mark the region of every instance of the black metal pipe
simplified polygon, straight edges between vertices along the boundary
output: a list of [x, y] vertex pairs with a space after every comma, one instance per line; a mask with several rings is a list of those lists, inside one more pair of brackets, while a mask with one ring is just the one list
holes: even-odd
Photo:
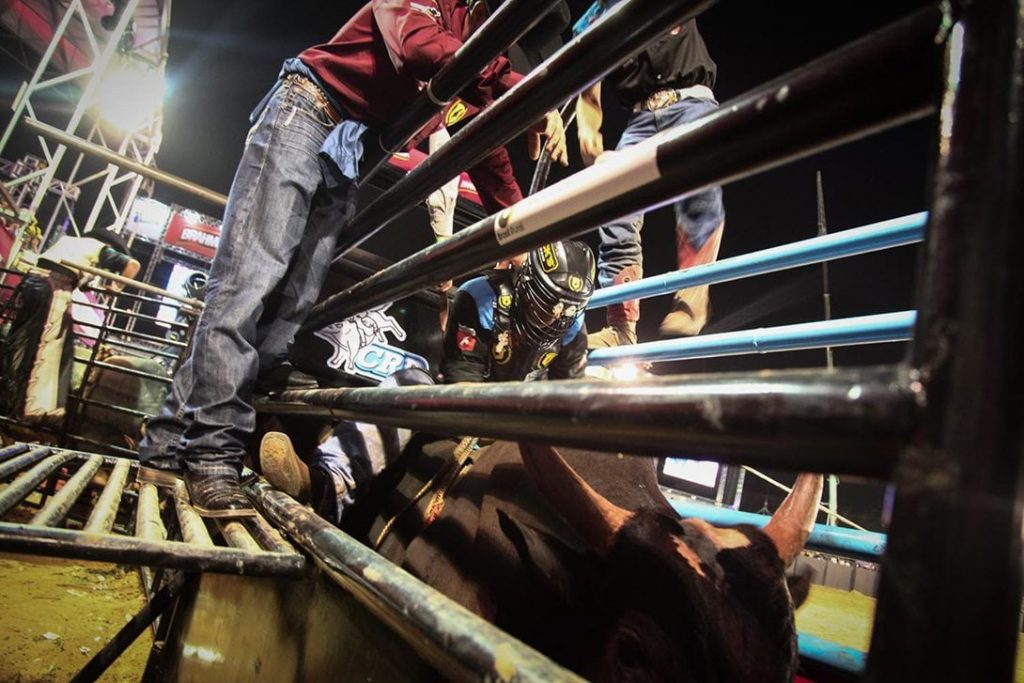
[[97, 309], [102, 309], [112, 316], [124, 316], [130, 318], [140, 319], [169, 326], [169, 327], [188, 328], [190, 324], [166, 320], [153, 316], [125, 309], [108, 307], [102, 304], [87, 302], [75, 302], [79, 305], [90, 308]]
[[1018, 644], [1022, 572], [1022, 482], [1024, 478], [1024, 357], [1024, 319], [1021, 315], [1024, 285], [1019, 265], [1024, 254], [1024, 133], [1024, 23], [1019, 0], [957, 3], [958, 22], [949, 33], [945, 94], [938, 133], [924, 265], [919, 278], [919, 321], [912, 353], [927, 398], [922, 424], [899, 469], [892, 522], [882, 570], [867, 675], [873, 681], [937, 680], [1012, 681]]
[[184, 315], [197, 315], [201, 312], [198, 311], [190, 304], [166, 298], [161, 298], [123, 291], [117, 292], [112, 292], [109, 288], [103, 287], [87, 286], [82, 288], [85, 291], [89, 291], [114, 297], [118, 299], [129, 299], [161, 306], [166, 306], [181, 309], [186, 309], [181, 311]]
[[29, 449], [29, 445], [24, 443], [16, 443], [6, 447], [0, 448], [0, 462], [4, 461], [17, 455], [19, 455], [25, 452]]
[[214, 543], [202, 518], [191, 505], [189, 497], [184, 481], [178, 479], [174, 484], [173, 500], [178, 522], [178, 527], [182, 537], [189, 544], [207, 547], [213, 547]]
[[178, 359], [180, 354], [171, 352], [163, 351], [123, 341], [108, 338], [103, 341], [106, 345], [132, 350], [149, 355], [158, 356], [174, 360]]
[[99, 325], [92, 323], [76, 320], [75, 324], [85, 327], [102, 330], [106, 330], [112, 333], [116, 333], [135, 338], [158, 343], [169, 346], [176, 346], [184, 348], [186, 345], [185, 343], [154, 336], [108, 325]]
[[355, 420], [440, 433], [517, 440], [537, 440], [559, 445], [643, 454], [676, 455], [684, 450], [723, 462], [806, 471], [837, 472], [884, 478], [891, 472], [915, 419], [915, 398], [902, 367], [882, 367], [823, 374], [817, 371], [795, 370], [650, 378], [634, 382], [574, 381], [406, 387], [393, 389], [349, 388], [282, 392], [279, 400], [261, 403], [257, 409], [266, 413], [295, 414]]
[[168, 384], [172, 382], [172, 378], [114, 365], [100, 361], [95, 361], [91, 362], [88, 360], [75, 358], [75, 362], [112, 371], [146, 379], [163, 382]]
[[527, 198], [515, 205], [405, 259], [363, 281], [324, 300], [313, 309], [304, 329], [314, 329], [451, 278], [455, 279], [546, 242], [582, 234], [609, 221], [654, 207], [704, 187], [735, 180], [932, 112], [937, 108], [937, 84], [934, 76], [939, 51], [934, 41], [943, 15], [930, 7], [732, 101], [700, 120], [700, 126], [683, 126], [663, 138], [619, 152], [616, 160], [596, 165]]
[[34, 491], [38, 485], [53, 473], [59, 467], [67, 461], [75, 457], [73, 453], [67, 452], [59, 452], [38, 463], [31, 469], [12, 483], [0, 493], [0, 516], [4, 515]]
[[86, 399], [71, 395], [67, 400], [90, 406], [94, 406], [106, 410], [136, 417], [144, 418], [149, 417], [150, 414], [132, 409], [114, 405], [90, 399]]
[[52, 449], [48, 447], [37, 447], [26, 453], [20, 455], [0, 464], [0, 481], [6, 480], [14, 474], [36, 463], [51, 454]]
[[80, 435], [70, 432], [65, 435], [68, 440], [75, 442], [84, 443], [93, 446], [109, 450], [116, 454], [134, 459], [138, 457], [138, 453], [132, 450], [104, 442], [99, 441]]
[[265, 550], [270, 552], [289, 553], [296, 553], [295, 549], [276, 528], [272, 526], [260, 515], [245, 517], [242, 521], [259, 545]]
[[0, 522], [0, 551], [33, 554], [52, 557], [180, 569], [242, 575], [300, 577], [306, 564], [304, 556], [265, 552], [255, 553], [222, 547], [200, 547], [175, 541], [143, 541], [135, 538], [109, 534], [97, 536], [60, 528], [42, 528], [19, 524]]
[[79, 469], [31, 520], [31, 525], [54, 526], [60, 523], [91, 481], [103, 462], [103, 456], [93, 454], [85, 463], [81, 465]]
[[714, 0], [681, 0], [674, 2], [659, 0], [627, 0], [610, 11], [586, 31], [559, 50], [511, 90], [473, 118], [441, 148], [429, 156], [392, 188], [380, 195], [355, 217], [339, 237], [338, 255], [360, 244], [453, 177], [482, 160], [490, 151], [527, 130], [535, 122], [564, 101], [603, 77], [671, 27], [698, 14], [714, 4]]
[[159, 492], [156, 486], [151, 484], [140, 483], [138, 497], [136, 505], [136, 515], [134, 535], [143, 540], [166, 540], [167, 532], [162, 520], [160, 513]]
[[90, 516], [84, 529], [86, 533], [101, 534], [109, 534], [119, 510], [121, 500], [131, 465], [131, 461], [120, 458], [113, 468], [109, 476], [105, 487]]
[[560, 0], [508, 0], [502, 4], [433, 77], [423, 92], [388, 129], [379, 135], [376, 144], [372, 143], [369, 155], [373, 160], [361, 174], [360, 182], [364, 183], [381, 169], [391, 155], [404, 149], [408, 142], [445, 106], [437, 102], [447, 103], [454, 99], [462, 90], [473, 83], [488, 64], [530, 30]]
[[97, 680], [137, 638], [150, 624], [165, 612], [170, 605], [181, 593], [185, 586], [185, 578], [183, 573], [177, 571], [153, 596], [84, 667], [71, 679], [71, 683], [85, 683]]
[[577, 682], [581, 679], [413, 577], [289, 497], [264, 483], [255, 483], [251, 489], [257, 506], [280, 528], [312, 555], [329, 579], [339, 585], [411, 646], [448, 681], [487, 681], [508, 680]]

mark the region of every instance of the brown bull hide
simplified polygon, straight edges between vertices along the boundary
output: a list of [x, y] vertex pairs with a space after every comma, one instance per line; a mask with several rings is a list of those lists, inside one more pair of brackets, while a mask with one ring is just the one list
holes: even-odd
[[[499, 442], [481, 451], [476, 463], [445, 493], [443, 511], [430, 526], [409, 524], [381, 547], [381, 552], [445, 594], [568, 667], [595, 681], [784, 681], [792, 679], [797, 659], [793, 605], [784, 575], [784, 563], [773, 537], [750, 525], [723, 530], [700, 520], [680, 520], [657, 486], [655, 459], [526, 445], [523, 458], [515, 444]], [[805, 520], [798, 512], [811, 499], [803, 488], [785, 518]], [[430, 450], [435, 461], [446, 448], [435, 445]]]

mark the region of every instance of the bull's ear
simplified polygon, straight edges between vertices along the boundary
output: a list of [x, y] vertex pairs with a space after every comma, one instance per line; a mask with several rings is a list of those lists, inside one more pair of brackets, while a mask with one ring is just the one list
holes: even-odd
[[500, 528], [513, 544], [525, 567], [534, 574], [533, 578], [552, 590], [569, 604], [574, 603], [578, 586], [573, 577], [582, 575], [575, 571], [583, 565], [582, 559], [578, 553], [556, 538], [527, 524], [517, 521], [500, 509], [497, 512]]
[[806, 600], [809, 595], [812, 579], [813, 571], [809, 566], [805, 570], [786, 577], [786, 582], [793, 602], [794, 608], [800, 607]]

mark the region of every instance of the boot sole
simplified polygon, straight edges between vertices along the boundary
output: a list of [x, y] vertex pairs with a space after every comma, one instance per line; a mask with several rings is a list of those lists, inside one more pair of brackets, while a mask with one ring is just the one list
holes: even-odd
[[224, 510], [211, 510], [192, 503], [193, 509], [202, 517], [214, 519], [223, 519], [249, 517], [254, 517], [258, 515], [254, 508], [243, 508]]
[[136, 476], [136, 481], [141, 484], [151, 484], [158, 487], [174, 488], [178, 480], [181, 479], [181, 474], [174, 471], [139, 465]]
[[301, 463], [287, 435], [275, 432], [269, 432], [262, 437], [259, 454], [261, 470], [265, 479], [274, 486], [296, 500], [300, 500], [306, 487], [304, 478], [301, 471]]

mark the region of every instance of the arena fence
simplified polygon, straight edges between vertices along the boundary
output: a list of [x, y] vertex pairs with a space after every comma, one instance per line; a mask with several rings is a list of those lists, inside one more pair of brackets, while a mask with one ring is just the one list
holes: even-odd
[[[262, 409], [358, 419], [374, 423], [657, 454], [693, 447], [727, 462], [826, 472], [844, 472], [891, 480], [898, 490], [883, 566], [867, 673], [870, 680], [1011, 680], [1017, 641], [1021, 575], [1019, 486], [1021, 479], [1021, 278], [1013, 271], [1021, 256], [1021, 203], [1022, 28], [1019, 2], [1001, 0], [987, 3], [946, 3], [925, 9], [724, 105], [699, 122], [622, 152], [610, 163], [591, 168], [392, 266], [320, 303], [307, 323], [308, 330], [461, 276], [549, 241], [582, 234], [610, 220], [652, 208], [704, 187], [726, 183], [912, 120], [935, 116], [937, 132], [923, 266], [918, 277], [917, 310], [901, 312], [892, 324], [892, 338], [913, 338], [907, 360], [894, 366], [838, 371], [786, 371], [666, 377], [608, 385], [589, 381], [543, 385], [329, 390], [287, 393]], [[698, 14], [708, 3], [648, 3], [635, 0], [623, 3], [471, 122], [437, 155], [361, 212], [342, 240], [341, 252], [361, 242], [450, 178], [644, 46], [647, 21], [652, 30]]]
[[[924, 117], [936, 120], [937, 137], [916, 311], [906, 311], [889, 332], [912, 340], [907, 360], [891, 366], [830, 371], [806, 370], [660, 377], [620, 383], [588, 381], [474, 386], [339, 389], [286, 392], [260, 406], [262, 411], [360, 420], [377, 424], [658, 455], [693, 447], [723, 462], [807, 471], [850, 473], [896, 484], [894, 515], [884, 549], [876, 616], [865, 670], [870, 681], [1012, 679], [1021, 593], [1021, 452], [1022, 364], [1021, 279], [1015, 270], [1024, 250], [1021, 222], [1022, 27], [1019, 0], [944, 3], [925, 9], [726, 104], [699, 122], [622, 152], [615, 161], [586, 170], [365, 279], [318, 305], [305, 328], [312, 329], [475, 271], [541, 244], [587, 232], [610, 220], [662, 205], [704, 187], [731, 182], [849, 141]], [[638, 51], [665, 27], [697, 15], [712, 3], [626, 0], [473, 120], [435, 155], [363, 210], [341, 240], [339, 258], [454, 176]], [[446, 604], [410, 624], [401, 588], [374, 585], [379, 558], [257, 482], [249, 489], [264, 515], [300, 542], [322, 569], [415, 647], [416, 638], [445, 635], [432, 620], [450, 612]], [[32, 466], [31, 488], [80, 456], [28, 448], [4, 456], [6, 477]], [[486, 677], [501, 635], [481, 629], [469, 652], [450, 648], [456, 670]], [[524, 679], [554, 675], [541, 669], [520, 669]], [[32, 537], [20, 528], [10, 544]], [[124, 466], [111, 479], [126, 480]], [[820, 257], [841, 257], [839, 248]]]
[[[186, 352], [203, 303], [149, 284], [122, 277], [118, 274], [64, 261], [67, 266], [86, 274], [118, 283], [125, 288], [119, 291], [89, 283], [81, 289], [94, 295], [90, 300], [76, 300], [74, 305], [94, 312], [94, 316], [74, 318], [74, 328], [76, 354], [72, 361], [80, 372], [80, 380], [70, 388], [64, 421], [56, 428], [55, 442], [62, 447], [79, 446], [114, 455], [136, 457], [135, 447], [123, 437], [137, 438], [139, 424], [152, 413], [140, 409], [138, 402], [144, 383], [163, 387], [157, 392], [162, 398]], [[143, 305], [169, 308], [176, 311], [176, 320], [166, 320], [139, 312]], [[156, 323], [167, 330], [162, 337], [136, 330], [138, 320]], [[13, 300], [9, 299], [3, 309], [3, 317], [11, 320], [16, 313]], [[148, 371], [132, 367], [132, 361], [155, 359]], [[0, 418], [11, 429], [22, 428], [16, 415]], [[25, 276], [25, 272], [6, 269], [7, 274]], [[32, 430], [21, 430], [21, 438], [28, 438]]]

